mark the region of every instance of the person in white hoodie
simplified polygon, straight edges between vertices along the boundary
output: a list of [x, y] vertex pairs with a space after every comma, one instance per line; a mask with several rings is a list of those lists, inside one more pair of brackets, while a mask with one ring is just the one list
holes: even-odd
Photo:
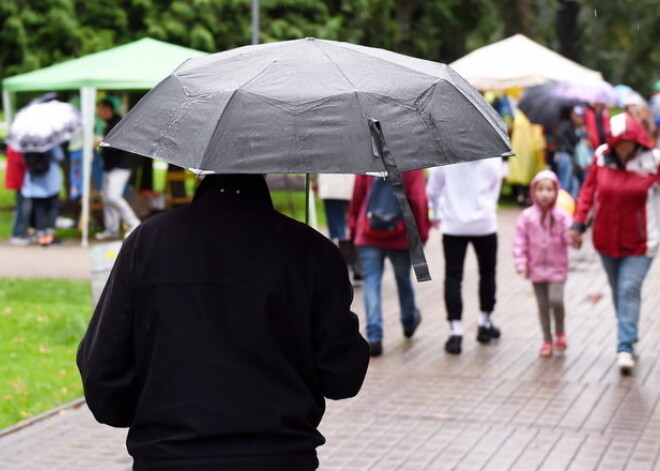
[[477, 341], [481, 343], [487, 343], [500, 337], [500, 330], [490, 320], [495, 305], [497, 245], [497, 207], [503, 175], [503, 164], [501, 158], [488, 158], [488, 159], [433, 168], [427, 181], [427, 193], [432, 211], [432, 226], [440, 229], [443, 235], [442, 241], [445, 259], [444, 295], [450, 334], [444, 348], [450, 354], [460, 354], [462, 349], [463, 326], [461, 321], [463, 306], [461, 291], [464, 263], [468, 244], [472, 244], [476, 253], [479, 269], [479, 298], [481, 311], [478, 322]]

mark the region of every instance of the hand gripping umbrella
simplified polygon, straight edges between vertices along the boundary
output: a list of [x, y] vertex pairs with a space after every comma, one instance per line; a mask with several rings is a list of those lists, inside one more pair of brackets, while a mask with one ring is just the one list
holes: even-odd
[[415, 272], [419, 280], [430, 279], [412, 213], [401, 184], [400, 172], [490, 157], [512, 155], [504, 123], [490, 105], [464, 80], [446, 65], [418, 59], [384, 50], [339, 42], [308, 38], [297, 40], [247, 46], [186, 61], [145, 96], [107, 136], [103, 145], [162, 160], [201, 173], [382, 173], [392, 183], [408, 224], [408, 233]]

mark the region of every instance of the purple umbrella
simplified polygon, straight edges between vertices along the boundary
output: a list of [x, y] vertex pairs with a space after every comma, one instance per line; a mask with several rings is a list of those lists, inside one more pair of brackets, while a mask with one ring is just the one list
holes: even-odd
[[616, 105], [617, 101], [617, 95], [613, 86], [605, 81], [586, 81], [584, 82], [564, 82], [558, 83], [552, 92], [552, 95], [558, 98], [583, 101], [589, 103], [600, 103], [608, 105]]

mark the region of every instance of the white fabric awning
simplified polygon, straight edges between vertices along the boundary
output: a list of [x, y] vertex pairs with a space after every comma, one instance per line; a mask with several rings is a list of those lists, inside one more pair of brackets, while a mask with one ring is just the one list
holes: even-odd
[[600, 72], [590, 69], [568, 59], [520, 34], [508, 38], [478, 49], [455, 61], [449, 65], [474, 87], [480, 90], [501, 90], [517, 87], [527, 87], [544, 83], [551, 80], [568, 82], [577, 81], [603, 80]]

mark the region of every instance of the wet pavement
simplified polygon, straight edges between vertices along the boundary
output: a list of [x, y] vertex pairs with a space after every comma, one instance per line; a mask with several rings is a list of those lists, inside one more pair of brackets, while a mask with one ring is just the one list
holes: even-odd
[[[443, 265], [439, 235], [435, 232], [426, 247], [433, 281], [416, 285], [417, 301], [424, 319], [413, 339], [405, 340], [398, 322], [398, 304], [393, 276], [389, 268], [383, 283], [385, 323], [384, 356], [372, 360], [364, 387], [354, 400], [330, 401], [320, 429], [328, 442], [318, 450], [322, 471], [403, 470], [647, 470], [660, 469], [660, 318], [660, 264], [654, 262], [644, 287], [638, 365], [633, 376], [621, 377], [615, 363], [615, 322], [609, 289], [597, 256], [589, 246], [571, 253], [572, 268], [566, 290], [568, 351], [545, 360], [537, 357], [541, 336], [531, 284], [515, 274], [511, 259], [511, 237], [518, 209], [500, 211], [498, 297], [494, 319], [503, 332], [500, 340], [485, 346], [476, 343], [477, 295], [476, 259], [471, 251], [467, 258], [464, 285], [464, 324], [466, 331], [461, 356], [448, 356], [442, 348], [447, 335], [442, 292]], [[84, 405], [63, 410], [15, 431], [0, 432], [0, 469], [10, 471], [129, 471], [132, 465], [124, 446], [126, 431], [96, 424]], [[355, 311], [363, 316], [361, 290], [356, 288]], [[5, 261], [6, 247], [0, 247], [0, 253]]]

